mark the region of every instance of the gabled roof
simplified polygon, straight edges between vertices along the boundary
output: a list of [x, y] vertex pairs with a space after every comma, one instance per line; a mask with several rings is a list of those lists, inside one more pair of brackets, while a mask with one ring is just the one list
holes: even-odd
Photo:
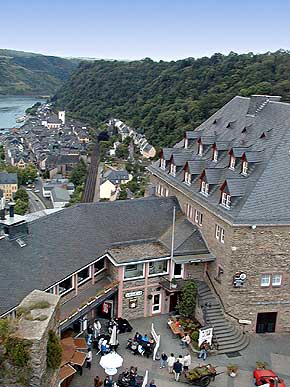
[[204, 169], [201, 175], [201, 178], [209, 184], [215, 185], [221, 182], [223, 174], [223, 170], [222, 169], [212, 168], [210, 169]]
[[3, 171], [5, 172], [0, 172], [0, 184], [17, 184], [18, 179], [17, 177], [17, 173], [10, 173]]
[[189, 173], [193, 175], [198, 175], [203, 171], [205, 162], [201, 160], [195, 160], [193, 161], [189, 161], [187, 162], [188, 168]]
[[230, 196], [235, 197], [240, 197], [244, 195], [245, 193], [246, 187], [246, 183], [245, 179], [241, 178], [234, 178], [232, 179], [227, 179], [222, 186], [221, 189], [223, 192], [227, 192]]

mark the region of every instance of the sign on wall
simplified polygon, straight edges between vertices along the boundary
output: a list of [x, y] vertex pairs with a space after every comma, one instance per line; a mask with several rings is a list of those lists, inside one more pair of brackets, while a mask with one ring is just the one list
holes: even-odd
[[129, 302], [129, 308], [131, 309], [135, 309], [137, 306], [137, 300], [135, 297], [134, 299], [130, 299]]
[[133, 291], [126, 293], [125, 293], [124, 297], [127, 298], [137, 297], [142, 295], [143, 293], [143, 291], [141, 290], [137, 291]]
[[210, 345], [212, 344], [213, 328], [201, 328], [203, 329], [199, 329], [199, 335], [198, 342], [199, 348], [203, 342], [206, 341]]

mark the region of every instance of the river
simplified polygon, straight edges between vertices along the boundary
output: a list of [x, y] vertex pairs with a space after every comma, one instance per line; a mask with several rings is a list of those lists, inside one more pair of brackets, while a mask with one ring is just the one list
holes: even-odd
[[22, 123], [16, 123], [16, 118], [24, 115], [26, 109], [31, 106], [37, 102], [43, 102], [46, 101], [40, 98], [28, 96], [8, 96], [0, 95], [0, 129], [7, 128], [18, 127], [24, 124]]

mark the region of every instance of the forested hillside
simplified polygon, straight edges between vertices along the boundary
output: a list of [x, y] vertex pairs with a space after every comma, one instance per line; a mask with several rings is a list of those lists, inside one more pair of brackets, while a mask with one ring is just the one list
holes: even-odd
[[72, 71], [77, 67], [79, 60], [70, 60], [57, 57], [43, 55], [11, 50], [0, 49], [0, 94], [7, 94], [14, 95], [18, 94], [35, 95], [37, 94], [46, 95], [54, 94], [66, 79], [67, 80]]
[[116, 117], [141, 130], [145, 131], [152, 143], [158, 146], [171, 145], [179, 139], [184, 131], [194, 128], [210, 115], [236, 95], [248, 96], [253, 93], [282, 95], [284, 101], [290, 101], [290, 53], [281, 50], [277, 52], [255, 55], [251, 53], [239, 55], [231, 52], [228, 56], [216, 54], [211, 57], [196, 59], [190, 58], [173, 62], [155, 62], [147, 58], [141, 61], [124, 62], [99, 60], [92, 62], [83, 62], [72, 75], [70, 79], [60, 90], [57, 95], [57, 104], [67, 109], [76, 117], [90, 120], [92, 124], [97, 125], [110, 117]]

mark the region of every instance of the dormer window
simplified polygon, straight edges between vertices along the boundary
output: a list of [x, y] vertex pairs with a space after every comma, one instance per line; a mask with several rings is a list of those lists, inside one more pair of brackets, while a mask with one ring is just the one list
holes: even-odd
[[217, 162], [218, 160], [218, 150], [215, 148], [213, 148], [213, 152], [212, 161]]
[[203, 146], [201, 142], [199, 142], [198, 145], [198, 155], [201, 156], [202, 156], [203, 152]]
[[206, 181], [202, 180], [201, 184], [201, 188], [200, 191], [203, 195], [208, 196], [209, 192], [209, 185]]
[[191, 185], [191, 174], [187, 171], [185, 171], [184, 177], [184, 181], [187, 185]]
[[248, 172], [248, 163], [245, 159], [242, 164], [242, 175], [247, 176]]
[[166, 160], [162, 158], [161, 160], [160, 158], [160, 168], [164, 170], [166, 169]]
[[176, 175], [176, 167], [172, 162], [170, 165], [170, 174], [175, 177]]
[[229, 168], [233, 170], [235, 169], [235, 158], [232, 154], [230, 157], [230, 161]]
[[231, 196], [225, 192], [222, 192], [221, 200], [221, 204], [227, 208], [229, 209], [231, 205]]

